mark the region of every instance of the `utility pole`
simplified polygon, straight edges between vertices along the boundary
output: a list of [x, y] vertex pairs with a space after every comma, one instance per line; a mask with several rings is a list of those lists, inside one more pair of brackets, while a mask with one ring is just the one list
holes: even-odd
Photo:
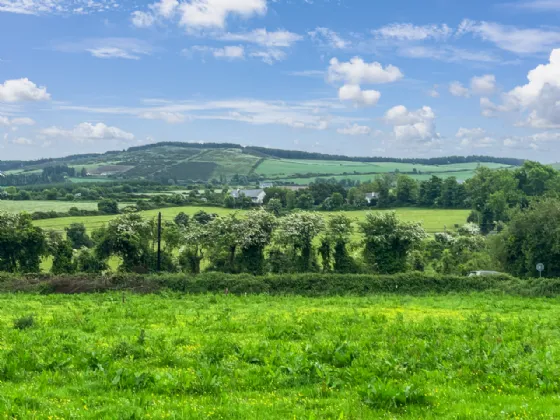
[[160, 211], [158, 214], [158, 223], [157, 244], [157, 271], [160, 272], [161, 270], [161, 238], [162, 226], [161, 228], [162, 215]]

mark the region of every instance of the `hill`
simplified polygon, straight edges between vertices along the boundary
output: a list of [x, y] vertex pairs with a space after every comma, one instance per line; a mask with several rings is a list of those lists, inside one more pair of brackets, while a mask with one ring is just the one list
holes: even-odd
[[[98, 154], [76, 155], [61, 158], [32, 161], [0, 161], [0, 170], [9, 178], [18, 177], [39, 182], [43, 169], [55, 166], [67, 166], [72, 169], [67, 178], [72, 181], [102, 181], [111, 178], [138, 179], [149, 179], [166, 183], [172, 179], [175, 183], [202, 182], [213, 180], [243, 183], [261, 180], [299, 184], [305, 184], [316, 178], [345, 178], [359, 180], [373, 179], [378, 174], [393, 172], [406, 173], [420, 179], [436, 174], [442, 177], [455, 176], [459, 179], [468, 179], [479, 164], [493, 168], [517, 166], [522, 164], [523, 160], [507, 158], [496, 158], [485, 156], [454, 156], [423, 159], [410, 159], [379, 157], [354, 157], [255, 147], [248, 147], [227, 143], [177, 143], [165, 142]], [[78, 177], [86, 172], [88, 177]]]

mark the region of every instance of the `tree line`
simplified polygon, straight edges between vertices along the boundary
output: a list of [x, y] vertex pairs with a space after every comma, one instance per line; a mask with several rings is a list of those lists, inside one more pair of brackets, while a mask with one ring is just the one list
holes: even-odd
[[335, 213], [325, 217], [320, 212], [298, 211], [277, 217], [272, 211], [257, 209], [221, 217], [201, 210], [192, 217], [180, 212], [175, 219], [164, 221], [159, 237], [156, 219], [148, 220], [137, 214], [121, 214], [106, 225], [88, 232], [83, 224], [71, 224], [64, 233], [43, 230], [33, 225], [30, 215], [0, 213], [0, 271], [25, 273], [40, 271], [42, 259], [52, 257], [52, 273], [99, 273], [107, 270], [111, 261], [120, 261], [119, 271], [145, 273], [158, 271], [158, 237], [161, 241], [160, 263], [162, 271], [198, 274], [202, 272], [245, 273], [251, 274], [320, 272], [325, 273], [370, 273], [389, 274], [410, 271], [432, 272], [451, 275], [463, 275], [475, 270], [496, 270], [522, 277], [536, 276], [535, 264], [545, 263], [545, 276], [560, 276], [560, 200], [545, 197], [512, 210], [507, 224], [495, 235], [484, 236], [476, 224], [468, 223], [455, 229], [430, 235], [418, 224], [400, 220], [394, 212], [370, 212], [359, 222], [342, 213]]

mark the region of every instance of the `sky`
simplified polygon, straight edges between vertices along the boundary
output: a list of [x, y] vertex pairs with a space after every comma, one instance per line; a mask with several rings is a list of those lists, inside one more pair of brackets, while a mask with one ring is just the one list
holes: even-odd
[[221, 142], [359, 156], [424, 157], [452, 155], [486, 155], [532, 159], [548, 163], [560, 161], [560, 0], [391, 0], [162, 0], [153, 2], [138, 0], [0, 0], [0, 160], [30, 159], [115, 150], [162, 141]]

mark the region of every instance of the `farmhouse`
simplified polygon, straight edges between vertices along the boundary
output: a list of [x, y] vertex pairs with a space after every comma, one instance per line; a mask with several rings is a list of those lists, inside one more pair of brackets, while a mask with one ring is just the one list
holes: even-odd
[[240, 196], [244, 196], [250, 198], [254, 204], [263, 204], [266, 194], [263, 189], [236, 189], [231, 192], [231, 196], [236, 199], [240, 197]]
[[369, 205], [370, 204], [372, 200], [376, 200], [379, 198], [379, 194], [375, 192], [371, 192], [373, 193], [366, 193], [365, 195], [365, 199]]
[[267, 188], [271, 188], [275, 185], [271, 182], [261, 182], [260, 184], [260, 188], [263, 189]]

